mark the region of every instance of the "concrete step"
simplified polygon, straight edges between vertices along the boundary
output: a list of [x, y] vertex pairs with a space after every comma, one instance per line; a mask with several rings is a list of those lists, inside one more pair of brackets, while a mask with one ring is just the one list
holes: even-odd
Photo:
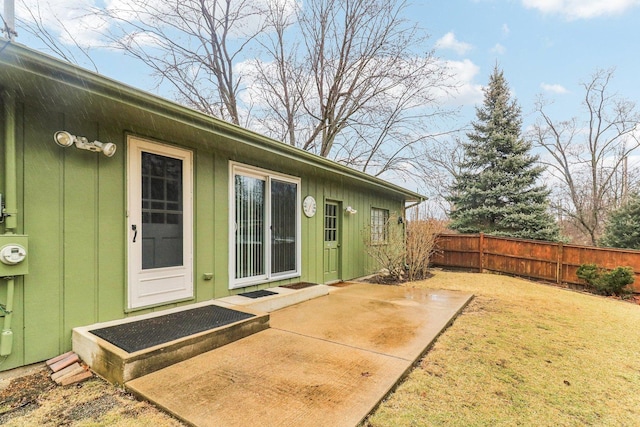
[[315, 298], [326, 295], [330, 292], [330, 287], [326, 285], [314, 285], [298, 289], [293, 289], [282, 286], [266, 289], [276, 294], [254, 299], [239, 295], [233, 295], [216, 300], [229, 305], [231, 307], [241, 307], [268, 313], [293, 305]]
[[[230, 307], [226, 304], [214, 301], [210, 301], [147, 314], [114, 321], [99, 323], [73, 329], [72, 338], [72, 349], [92, 370], [114, 384], [122, 385], [126, 382], [230, 343], [268, 328], [269, 324], [269, 314], [249, 309], [234, 307]], [[206, 305], [216, 305], [255, 315], [249, 318], [130, 353], [90, 332], [94, 330], [129, 323], [205, 306]]]
[[[330, 293], [330, 286], [314, 285], [298, 289], [276, 287], [267, 289], [275, 294], [254, 299], [239, 295], [230, 296], [219, 299], [123, 319], [74, 328], [72, 336], [72, 349], [92, 370], [112, 383], [121, 384], [164, 368], [269, 328], [270, 312]], [[255, 315], [250, 318], [144, 349], [130, 353], [90, 332], [93, 330], [150, 319], [186, 310], [207, 306], [215, 305]]]

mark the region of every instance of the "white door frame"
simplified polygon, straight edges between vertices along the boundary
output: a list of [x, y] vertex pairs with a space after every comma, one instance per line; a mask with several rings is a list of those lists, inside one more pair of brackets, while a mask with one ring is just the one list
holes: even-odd
[[[128, 135], [127, 180], [128, 197], [127, 224], [128, 252], [128, 295], [127, 308], [133, 309], [193, 298], [194, 294], [193, 289], [193, 155], [191, 151]], [[183, 210], [183, 261], [181, 266], [146, 269], [142, 268], [143, 233], [142, 228], [142, 152], [145, 152], [182, 160]]]

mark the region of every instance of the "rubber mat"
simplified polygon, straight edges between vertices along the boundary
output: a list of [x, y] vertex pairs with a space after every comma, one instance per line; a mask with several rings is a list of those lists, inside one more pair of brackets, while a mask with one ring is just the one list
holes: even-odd
[[287, 285], [280, 285], [280, 287], [296, 290], [297, 290], [313, 286], [317, 286], [317, 284], [316, 283], [304, 282], [297, 282], [299, 283], [295, 283]]
[[173, 313], [165, 315], [109, 327], [91, 330], [91, 333], [130, 353], [148, 348], [201, 332], [253, 317], [253, 314], [238, 311], [214, 305], [209, 305], [202, 307]]
[[276, 295], [279, 293], [267, 290], [258, 290], [256, 291], [249, 292], [243, 293], [241, 293], [238, 295], [254, 299], [272, 295]]

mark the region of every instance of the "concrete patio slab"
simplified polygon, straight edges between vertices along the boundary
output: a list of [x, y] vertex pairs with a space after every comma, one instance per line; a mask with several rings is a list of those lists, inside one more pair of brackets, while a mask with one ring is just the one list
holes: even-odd
[[392, 286], [354, 284], [331, 291], [328, 295], [271, 313], [271, 328], [127, 383], [127, 388], [191, 424], [199, 426], [354, 426], [363, 420], [392, 389], [471, 299], [472, 295], [448, 291], [431, 291]]
[[469, 295], [451, 291], [433, 291], [395, 286], [360, 284], [353, 284], [332, 293], [329, 298], [319, 298], [272, 313], [270, 327], [345, 345], [401, 358], [413, 362], [422, 355], [428, 345], [468, 301]]

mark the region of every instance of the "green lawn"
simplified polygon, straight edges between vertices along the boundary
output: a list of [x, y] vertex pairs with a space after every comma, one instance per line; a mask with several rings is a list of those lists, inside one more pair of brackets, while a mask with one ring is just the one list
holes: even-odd
[[640, 306], [629, 303], [557, 288], [542, 284], [499, 275], [435, 271], [434, 277], [425, 281], [408, 284], [413, 287], [458, 290], [475, 294], [476, 298], [445, 332], [417, 367], [368, 420], [370, 426], [428, 426], [432, 425], [463, 426], [580, 426], [584, 425], [619, 426], [640, 426]]

